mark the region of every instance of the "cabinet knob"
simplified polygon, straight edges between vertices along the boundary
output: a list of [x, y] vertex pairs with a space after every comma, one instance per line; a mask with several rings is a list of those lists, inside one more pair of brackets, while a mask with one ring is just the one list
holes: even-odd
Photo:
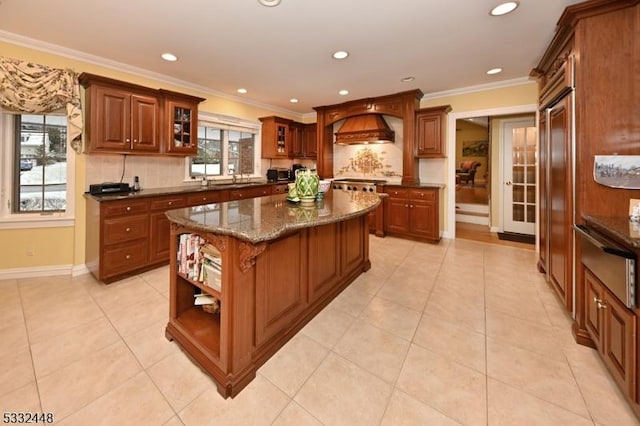
[[404, 204], [406, 205], [404, 206], [408, 208], [410, 206], [408, 204]]
[[130, 212], [131, 211], [131, 207], [129, 206], [127, 206], [126, 209], [127, 212]]
[[126, 230], [126, 232], [130, 232], [131, 230], [131, 228], [127, 227]]
[[125, 141], [128, 143], [129, 141], [130, 143], [130, 139], [128, 137]]
[[129, 254], [128, 253], [125, 257], [126, 260], [130, 260], [131, 259], [131, 255]]
[[174, 203], [171, 201], [169, 201], [168, 204], [170, 206]]
[[133, 143], [137, 143], [138, 142], [136, 138], [135, 140], [134, 138]]
[[606, 309], [608, 305], [600, 299], [596, 298], [598, 297], [593, 297], [593, 302], [596, 303], [598, 309]]

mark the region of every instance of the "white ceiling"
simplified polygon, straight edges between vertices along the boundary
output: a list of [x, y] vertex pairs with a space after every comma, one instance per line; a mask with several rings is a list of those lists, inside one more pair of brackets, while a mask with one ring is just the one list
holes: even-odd
[[[283, 0], [280, 6], [272, 8], [263, 7], [255, 0], [55, 0], [0, 0], [0, 40], [42, 47], [66, 55], [185, 85], [205, 91], [300, 114], [313, 113], [312, 107], [341, 103], [350, 100], [396, 93], [419, 88], [427, 95], [472, 86], [525, 81], [553, 36], [557, 20], [566, 6], [578, 2], [569, 0], [521, 0], [517, 11], [502, 17], [490, 17], [489, 10], [500, 0]], [[181, 58], [175, 64], [160, 60], [160, 54], [168, 50]], [[336, 61], [330, 55], [341, 48], [352, 53], [346, 60]], [[501, 74], [490, 76], [484, 73], [494, 67], [504, 68]], [[246, 96], [235, 93], [240, 86], [248, 89]], [[339, 89], [349, 89], [349, 96], [338, 96]], [[414, 76], [414, 82], [402, 83], [400, 78]], [[288, 102], [293, 97], [300, 99], [298, 105]]]

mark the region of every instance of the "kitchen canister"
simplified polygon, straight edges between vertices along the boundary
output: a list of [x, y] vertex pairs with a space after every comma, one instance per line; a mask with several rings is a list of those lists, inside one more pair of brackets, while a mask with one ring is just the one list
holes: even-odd
[[309, 204], [314, 203], [318, 192], [319, 182], [319, 178], [316, 170], [304, 169], [296, 169], [295, 184], [298, 197], [301, 203]]

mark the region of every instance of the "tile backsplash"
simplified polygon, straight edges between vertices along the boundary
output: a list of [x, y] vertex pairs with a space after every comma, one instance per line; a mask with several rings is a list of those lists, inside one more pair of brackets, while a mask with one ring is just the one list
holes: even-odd
[[185, 169], [185, 162], [183, 157], [169, 157], [133, 155], [108, 155], [92, 154], [86, 156], [86, 179], [87, 185], [105, 182], [120, 182], [122, 176], [122, 182], [132, 184], [134, 176], [139, 176], [141, 188], [158, 188], [184, 185]]

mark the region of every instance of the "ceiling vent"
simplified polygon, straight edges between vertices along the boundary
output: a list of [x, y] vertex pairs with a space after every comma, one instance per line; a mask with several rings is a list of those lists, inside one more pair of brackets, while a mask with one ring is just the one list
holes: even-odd
[[344, 145], [353, 144], [394, 143], [394, 132], [388, 125], [380, 114], [364, 114], [347, 118], [338, 131], [335, 133], [336, 139], [335, 143]]

